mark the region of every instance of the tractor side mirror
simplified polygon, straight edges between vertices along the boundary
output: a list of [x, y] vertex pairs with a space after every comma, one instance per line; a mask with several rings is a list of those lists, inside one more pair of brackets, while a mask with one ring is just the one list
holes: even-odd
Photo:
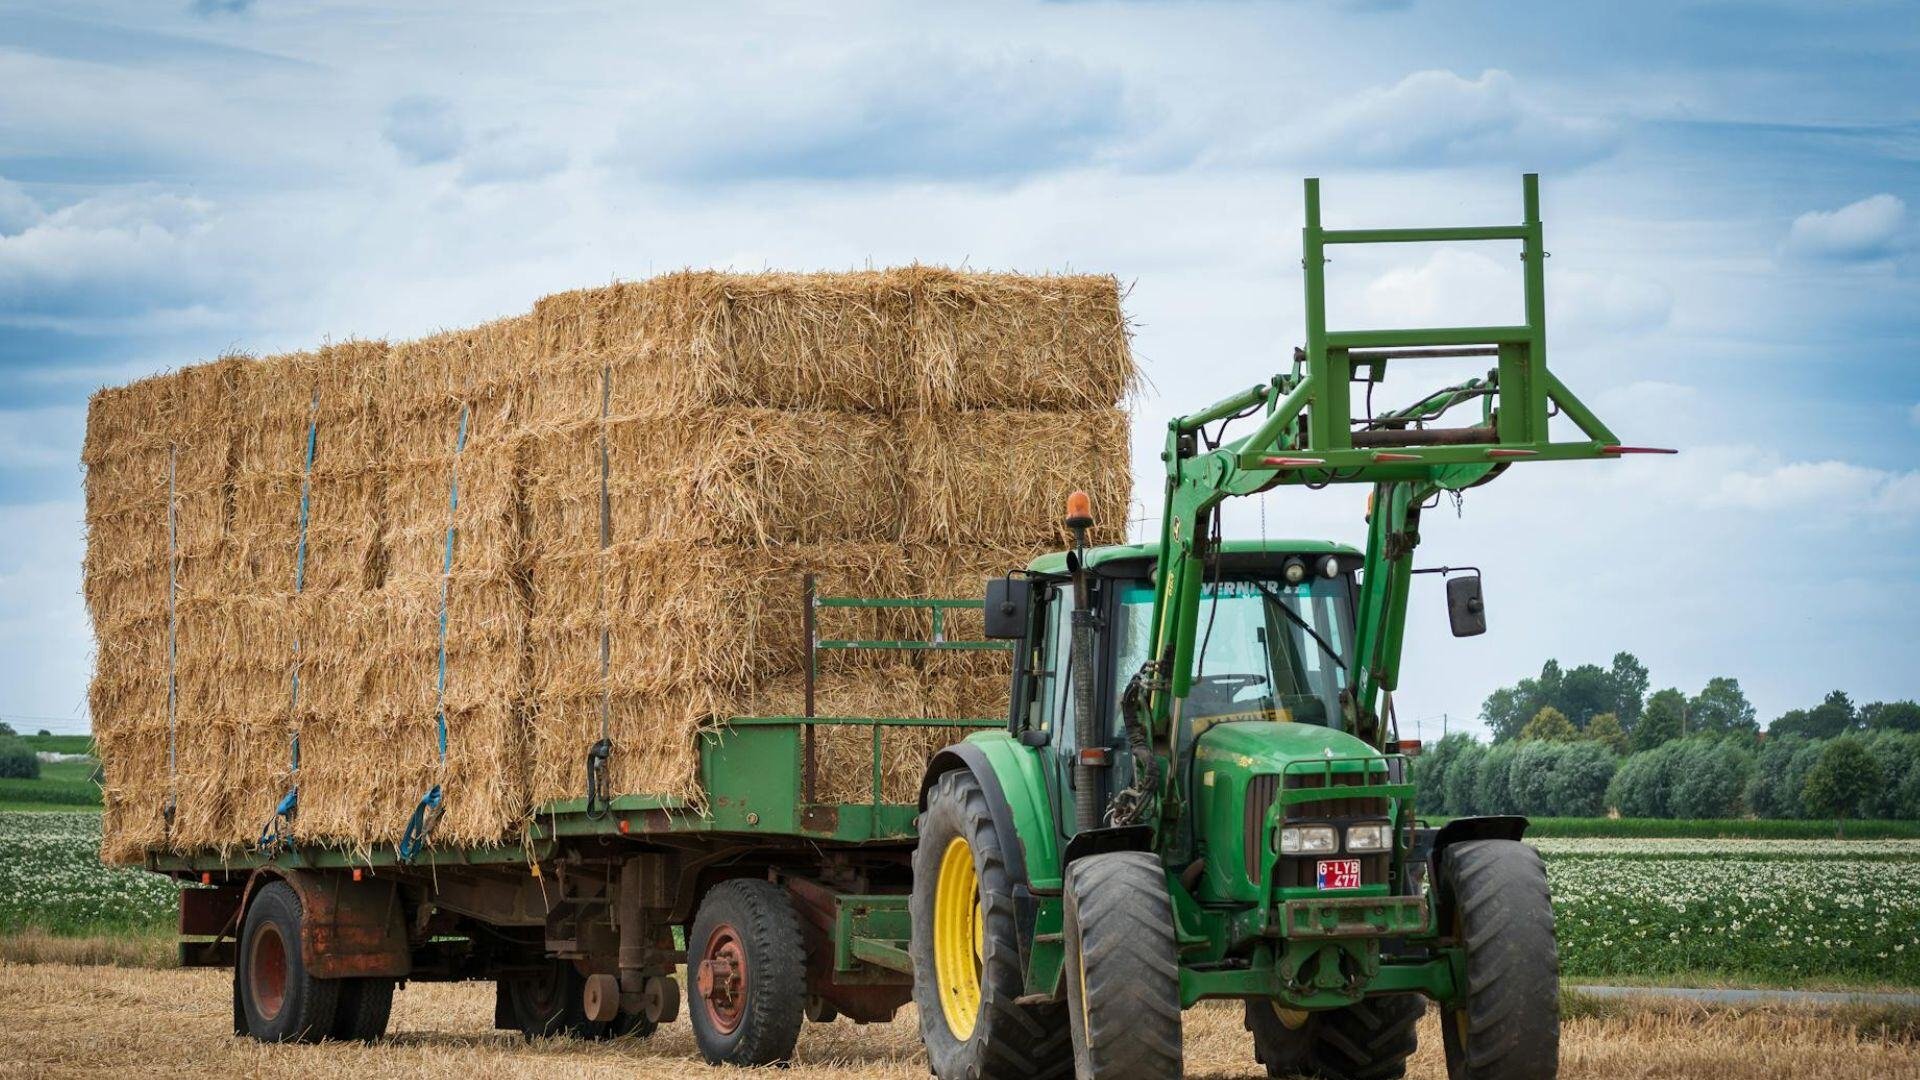
[[1025, 578], [1002, 577], [987, 580], [984, 607], [984, 636], [989, 639], [1020, 639], [1026, 635], [1033, 596], [1033, 581]]
[[1486, 621], [1481, 576], [1477, 573], [1473, 575], [1449, 578], [1446, 583], [1447, 605], [1452, 634], [1457, 637], [1476, 636], [1486, 632]]

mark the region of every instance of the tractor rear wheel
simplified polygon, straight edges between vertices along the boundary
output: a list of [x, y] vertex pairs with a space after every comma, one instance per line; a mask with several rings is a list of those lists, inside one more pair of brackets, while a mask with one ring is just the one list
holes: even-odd
[[1512, 840], [1480, 840], [1458, 843], [1444, 849], [1440, 879], [1441, 914], [1465, 956], [1466, 981], [1453, 1004], [1442, 1010], [1442, 1029], [1450, 1080], [1548, 1080], [1557, 1075], [1559, 1029], [1557, 944], [1548, 883], [1540, 856], [1530, 846]]
[[805, 948], [799, 919], [787, 890], [765, 880], [734, 879], [711, 888], [703, 898], [687, 938], [690, 1017], [697, 1044], [708, 1063], [755, 1066], [783, 1063], [791, 1058], [803, 1020], [807, 994]]
[[1181, 1076], [1183, 1063], [1180, 972], [1172, 906], [1161, 861], [1152, 853], [1124, 851], [1085, 856], [1070, 864], [1065, 883], [1066, 980], [1076, 1076], [1090, 1080], [1149, 1080]]
[[301, 945], [304, 929], [304, 911], [297, 892], [285, 882], [276, 881], [261, 887], [248, 906], [238, 946], [235, 970], [236, 989], [247, 1034], [256, 1039], [269, 1042], [318, 1042], [332, 1035], [342, 981], [313, 977], [306, 969]]
[[941, 774], [929, 792], [914, 855], [910, 950], [920, 1031], [932, 1072], [942, 1080], [1046, 1080], [1069, 1073], [1073, 1065], [1062, 1004], [1019, 1005], [1025, 979], [1006, 851], [1018, 838], [999, 835], [980, 781], [964, 769]]
[[1392, 995], [1367, 999], [1345, 1008], [1312, 1012], [1286, 1009], [1270, 1001], [1249, 1000], [1246, 1004], [1246, 1028], [1253, 1034], [1257, 1059], [1273, 1077], [1307, 1075], [1336, 1080], [1392, 1080], [1405, 1075], [1406, 1061], [1417, 1048], [1417, 1026], [1425, 1011], [1425, 1000], [1417, 995]]

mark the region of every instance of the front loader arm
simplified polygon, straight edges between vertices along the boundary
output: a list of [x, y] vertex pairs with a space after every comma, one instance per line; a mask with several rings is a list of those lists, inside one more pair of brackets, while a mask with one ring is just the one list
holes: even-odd
[[[1148, 661], [1137, 676], [1149, 702], [1140, 718], [1164, 766], [1179, 757], [1180, 712], [1194, 680], [1196, 638], [1222, 501], [1287, 485], [1372, 484], [1368, 545], [1357, 607], [1343, 723], [1350, 732], [1383, 747], [1399, 668], [1421, 506], [1440, 491], [1457, 491], [1489, 481], [1512, 465], [1533, 461], [1609, 460], [1625, 454], [1673, 452], [1626, 446], [1546, 365], [1544, 246], [1536, 176], [1527, 173], [1523, 183], [1524, 221], [1513, 226], [1332, 230], [1321, 227], [1318, 181], [1307, 180], [1303, 248], [1306, 291], [1306, 346], [1296, 351], [1292, 370], [1169, 423], [1165, 452], [1166, 483]], [[1518, 325], [1377, 330], [1328, 330], [1325, 317], [1324, 268], [1328, 251], [1342, 245], [1451, 242], [1517, 241], [1523, 265], [1525, 322]], [[1488, 357], [1487, 375], [1428, 392], [1400, 410], [1355, 415], [1353, 385], [1384, 382], [1390, 362], [1396, 371], [1429, 358]], [[1158, 791], [1134, 793], [1137, 804], [1160, 796], [1162, 830], [1179, 811], [1180, 799], [1165, 797], [1184, 771], [1162, 766]], [[1478, 416], [1463, 426], [1439, 426], [1450, 409], [1476, 405]], [[1555, 414], [1566, 417], [1581, 437], [1555, 440], [1548, 429]], [[1258, 425], [1246, 436], [1227, 442], [1225, 424], [1255, 417]]]

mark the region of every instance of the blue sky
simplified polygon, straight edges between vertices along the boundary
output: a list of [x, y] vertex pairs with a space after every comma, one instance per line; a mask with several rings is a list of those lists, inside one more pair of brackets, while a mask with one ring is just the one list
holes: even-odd
[[[1485, 693], [1557, 656], [1570, 665], [1635, 650], [1662, 687], [1736, 675], [1766, 718], [1843, 686], [1860, 701], [1920, 694], [1920, 35], [1905, 4], [1222, 2], [899, 4], [800, 5], [364, 5], [205, 0], [201, 3], [0, 3], [0, 714], [25, 727], [83, 728], [91, 643], [82, 604], [79, 444], [92, 389], [236, 349], [266, 353], [354, 335], [405, 337], [523, 310], [542, 293], [686, 266], [840, 268], [921, 260], [997, 269], [1110, 271], [1129, 284], [1137, 352], [1153, 384], [1137, 406], [1134, 455], [1143, 517], [1154, 511], [1157, 434], [1167, 418], [1267, 376], [1300, 340], [1299, 178], [1321, 175], [1331, 225], [1517, 220], [1520, 171], [1543, 173], [1553, 357], [1564, 377], [1630, 442], [1682, 447], [1680, 457], [1521, 470], [1427, 520], [1425, 559], [1485, 566], [1492, 631], [1468, 642], [1447, 638], [1438, 586], [1415, 601], [1401, 708], [1406, 718], [1471, 717]], [[1475, 321], [1517, 311], [1517, 260], [1498, 244], [1483, 250], [1344, 253], [1330, 271], [1338, 325]], [[1358, 539], [1363, 493], [1270, 496], [1263, 517], [1270, 532]], [[1247, 503], [1228, 526], [1257, 532], [1262, 508]]]

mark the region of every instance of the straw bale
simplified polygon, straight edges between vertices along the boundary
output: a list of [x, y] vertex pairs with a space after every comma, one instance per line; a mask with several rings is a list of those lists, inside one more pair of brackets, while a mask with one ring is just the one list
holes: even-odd
[[310, 351], [270, 357], [246, 368], [237, 382], [235, 466], [239, 475], [255, 477], [297, 477], [305, 472], [309, 430], [315, 435], [313, 471], [316, 476], [351, 475], [379, 465], [384, 449], [379, 422], [382, 403], [374, 376], [390, 352], [385, 341], [352, 340]]
[[734, 407], [692, 409], [673, 415], [626, 416], [547, 427], [531, 443], [528, 485], [530, 533], [541, 550], [555, 554], [596, 549], [600, 541], [601, 446], [605, 441], [610, 528], [614, 541], [676, 540], [769, 545], [890, 541], [899, 537], [904, 479], [890, 421], [854, 413], [800, 412]]
[[136, 864], [143, 861], [148, 851], [162, 848], [167, 833], [163, 813], [166, 797], [167, 773], [165, 769], [167, 730], [163, 722], [157, 727], [150, 725], [111, 727], [94, 732], [96, 750], [102, 763], [103, 820], [101, 858], [110, 864]]
[[624, 693], [542, 697], [532, 713], [529, 794], [534, 803], [584, 797], [586, 752], [601, 737], [603, 700], [606, 704], [608, 734], [612, 749], [608, 760], [609, 780], [615, 793], [647, 793], [698, 801], [696, 738], [727, 711], [720, 696], [698, 685], [656, 693]]
[[[515, 415], [528, 383], [527, 378], [540, 354], [537, 319], [530, 315], [495, 320], [475, 327], [444, 332], [394, 346], [370, 377], [382, 411], [397, 417], [449, 415], [456, 418], [464, 405], [476, 425], [493, 425]], [[415, 447], [410, 439], [395, 439], [394, 446], [404, 452]]]
[[912, 350], [921, 385], [918, 397], [926, 409], [1026, 408], [1048, 410], [1080, 410], [1110, 408], [1126, 400], [1136, 381], [1118, 283], [1113, 277], [1086, 275], [1042, 276], [964, 272], [915, 266]]
[[[859, 671], [818, 681], [815, 696], [815, 715], [826, 717], [964, 717], [984, 714], [946, 711], [954, 702], [951, 688], [908, 661], [897, 661], [885, 667]], [[817, 771], [815, 796], [819, 801], [864, 803], [872, 801], [872, 727], [824, 724], [815, 726]], [[882, 800], [907, 804], [917, 799], [919, 781], [933, 753], [964, 738], [970, 729], [946, 727], [888, 727], [881, 730]], [[804, 681], [798, 676], [787, 676], [769, 683], [742, 712], [753, 715], [797, 716], [804, 715]], [[1005, 725], [1004, 718], [986, 713], [982, 728]], [[1005, 682], [1000, 687], [1004, 713]]]
[[[453, 565], [462, 569], [500, 571], [516, 566], [522, 558], [520, 509], [525, 442], [516, 438], [496, 438], [469, 443], [464, 450], [414, 458], [407, 464], [395, 467], [386, 486], [384, 506], [387, 522], [384, 542], [387, 574], [395, 578], [437, 577], [448, 563], [448, 528], [454, 529]], [[451, 500], [457, 482], [458, 502]]]
[[1063, 413], [992, 410], [909, 418], [903, 422], [908, 484], [907, 540], [958, 545], [990, 545], [1027, 537], [1052, 537], [1055, 549], [1068, 541], [1062, 522], [1068, 495], [1076, 489], [1087, 491], [1092, 499], [1098, 543], [1124, 538], [1130, 492], [1128, 417], [1120, 409], [1102, 409]]
[[[461, 570], [445, 577], [445, 685], [442, 693], [442, 576], [391, 581], [381, 590], [302, 597], [300, 813], [297, 836], [361, 846], [394, 842], [417, 800], [436, 782], [445, 788], [448, 810], [434, 836], [441, 842], [467, 844], [502, 840], [524, 814], [525, 737], [520, 713], [525, 598], [522, 585], [513, 574]], [[439, 762], [436, 718], [444, 708], [447, 724], [447, 760]], [[369, 789], [377, 789], [373, 813], [355, 813]]]

